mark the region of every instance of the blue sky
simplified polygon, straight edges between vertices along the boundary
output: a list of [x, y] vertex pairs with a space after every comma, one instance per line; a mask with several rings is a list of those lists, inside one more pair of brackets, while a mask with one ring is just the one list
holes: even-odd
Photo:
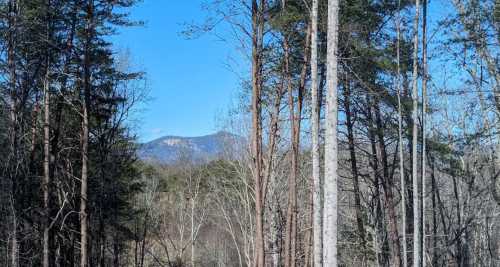
[[[146, 142], [165, 135], [196, 136], [205, 135], [218, 131], [216, 119], [224, 117], [237, 99], [240, 91], [240, 78], [247, 76], [246, 65], [233, 43], [222, 41], [212, 33], [204, 34], [200, 38], [188, 40], [180, 34], [186, 27], [186, 23], [202, 23], [208, 14], [202, 7], [205, 0], [144, 0], [130, 10], [132, 20], [144, 20], [145, 26], [120, 29], [118, 35], [111, 37], [117, 51], [129, 50], [131, 57], [131, 63], [135, 68], [146, 72], [150, 101], [140, 107], [140, 112], [135, 116], [138, 120], [136, 131], [141, 142]], [[438, 1], [431, 1], [429, 20], [431, 27], [429, 35], [433, 34], [437, 22], [444, 17], [450, 9]], [[230, 37], [230, 30], [220, 26], [217, 30], [217, 36]], [[441, 70], [441, 61], [437, 66], [431, 62], [431, 73]], [[412, 28], [412, 23], [404, 26]]]
[[[135, 68], [146, 71], [150, 100], [142, 109], [138, 117], [139, 121], [137, 131], [140, 141], [148, 141], [166, 135], [198, 136], [211, 133], [217, 130], [215, 121], [217, 117], [226, 113], [232, 102], [237, 96], [240, 80], [232, 68], [235, 64], [232, 60], [241, 61], [233, 44], [218, 39], [214, 34], [206, 34], [194, 40], [188, 40], [179, 33], [186, 28], [185, 23], [202, 22], [207, 14], [202, 8], [202, 0], [144, 0], [131, 10], [131, 19], [136, 20], [141, 20], [145, 22], [145, 26], [120, 29], [119, 34], [112, 38], [117, 51], [124, 50], [129, 50], [131, 57], [131, 63]], [[218, 29], [218, 34], [229, 34], [223, 29]]]

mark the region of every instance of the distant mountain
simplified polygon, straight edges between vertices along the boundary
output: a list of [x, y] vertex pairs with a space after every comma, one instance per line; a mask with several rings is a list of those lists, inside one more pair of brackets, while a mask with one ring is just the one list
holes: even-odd
[[244, 141], [242, 137], [223, 131], [213, 134], [204, 136], [196, 137], [166, 136], [154, 140], [140, 145], [138, 152], [139, 158], [145, 161], [166, 164], [170, 164], [185, 159], [192, 160], [196, 162], [204, 162], [215, 159], [222, 158], [233, 157], [236, 150], [240, 152]]

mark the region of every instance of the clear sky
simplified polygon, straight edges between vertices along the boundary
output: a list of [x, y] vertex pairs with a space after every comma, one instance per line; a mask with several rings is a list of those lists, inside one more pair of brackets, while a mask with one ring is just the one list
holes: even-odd
[[[132, 65], [146, 72], [150, 101], [141, 107], [141, 111], [138, 115], [137, 134], [141, 142], [149, 141], [165, 135], [196, 136], [205, 135], [217, 131], [217, 118], [223, 117], [231, 106], [237, 99], [240, 88], [240, 80], [246, 73], [241, 55], [235, 48], [235, 44], [222, 41], [214, 34], [205, 34], [196, 39], [187, 40], [181, 33], [189, 23], [202, 23], [208, 14], [202, 7], [205, 0], [144, 0], [130, 10], [132, 20], [145, 21], [145, 26], [120, 29], [118, 35], [111, 37], [117, 51], [126, 50], [130, 51]], [[440, 1], [431, 1], [429, 21], [432, 26], [445, 15], [447, 8], [441, 6]], [[222, 26], [217, 29], [217, 36], [229, 37], [230, 31]], [[431, 69], [440, 68], [431, 64]], [[413, 27], [410, 23], [407, 27]]]
[[[166, 135], [195, 136], [209, 134], [216, 131], [216, 118], [226, 112], [237, 95], [240, 79], [234, 72], [234, 58], [238, 58], [238, 54], [233, 44], [221, 40], [213, 34], [206, 34], [194, 40], [188, 40], [180, 34], [186, 27], [184, 23], [202, 22], [207, 14], [202, 8], [202, 0], [144, 0], [131, 10], [131, 19], [136, 20], [143, 20], [146, 26], [120, 29], [120, 34], [112, 38], [117, 50], [130, 50], [132, 65], [146, 72], [148, 85], [151, 99], [140, 113], [137, 131], [140, 142], [148, 141]], [[218, 29], [218, 33], [223, 35], [228, 33], [224, 33], [224, 29]]]

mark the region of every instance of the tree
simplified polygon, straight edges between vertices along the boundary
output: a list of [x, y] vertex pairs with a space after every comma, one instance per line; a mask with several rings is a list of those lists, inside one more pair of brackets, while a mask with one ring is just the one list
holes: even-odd
[[91, 44], [94, 33], [94, 0], [88, 0], [86, 8], [86, 17], [84, 54], [83, 71], [83, 90], [82, 113], [82, 133], [81, 141], [82, 145], [81, 182], [80, 205], [80, 255], [80, 267], [88, 267], [88, 257], [87, 248], [88, 233], [87, 202], [88, 198], [87, 194], [88, 180], [88, 157], [89, 135], [89, 120], [91, 85], [91, 50]]
[[251, 8], [252, 16], [252, 103], [251, 107], [252, 113], [252, 148], [255, 202], [255, 213], [256, 227], [255, 232], [254, 267], [265, 267], [264, 220], [264, 201], [263, 197], [265, 184], [262, 181], [262, 132], [261, 109], [261, 97], [262, 77], [260, 77], [262, 64], [262, 48], [264, 25], [264, 13], [266, 2], [265, 0], [260, 0], [258, 4], [256, 0], [252, 0]]
[[422, 266], [425, 267], [426, 265], [426, 197], [426, 130], [426, 116], [427, 94], [427, 78], [428, 74], [427, 57], [427, 0], [423, 0], [423, 12], [422, 35], [422, 65], [423, 70], [422, 87], [422, 99], [421, 108], [422, 140], [421, 164], [421, 168], [422, 208]]
[[398, 1], [398, 6], [396, 23], [397, 39], [396, 49], [397, 57], [396, 55], [397, 65], [397, 76], [396, 80], [397, 92], [398, 125], [398, 140], [399, 144], [398, 146], [399, 162], [399, 166], [400, 184], [401, 188], [400, 192], [401, 196], [401, 202], [402, 224], [401, 229], [402, 233], [403, 253], [402, 257], [403, 267], [407, 267], [407, 250], [406, 227], [406, 204], [405, 193], [406, 187], [404, 171], [404, 164], [403, 141], [403, 136], [402, 129], [403, 131], [402, 118], [401, 89], [401, 72], [400, 59], [401, 23], [400, 17], [401, 1]]
[[320, 146], [319, 142], [320, 122], [320, 105], [318, 75], [318, 0], [313, 0], [312, 4], [311, 21], [311, 103], [312, 107], [311, 114], [311, 119], [312, 159], [312, 196], [313, 220], [312, 224], [313, 230], [313, 266], [320, 267], [322, 266], [323, 255], [322, 218], [322, 197], [320, 169]]
[[[47, 47], [46, 56], [45, 76], [43, 84], [44, 106], [44, 132], [43, 143], [44, 147], [43, 168], [44, 175], [42, 184], [44, 212], [43, 249], [43, 258], [42, 263], [43, 267], [49, 267], [50, 265], [50, 213], [50, 181], [51, 183], [50, 174], [50, 63], [49, 55], [50, 51]], [[50, 27], [49, 22], [51, 21], [50, 16], [50, 1], [47, 1], [46, 7], [47, 16], [46, 45], [49, 46], [50, 36]]]
[[328, 39], [327, 62], [327, 86], [325, 127], [326, 131], [325, 140], [325, 175], [323, 225], [323, 263], [327, 266], [337, 266], [338, 259], [337, 258], [338, 253], [337, 248], [337, 238], [338, 230], [337, 226], [338, 200], [337, 171], [338, 161], [337, 128], [338, 105], [337, 101], [338, 69], [338, 18], [339, 0], [328, 0]]
[[416, 0], [415, 9], [415, 15], [413, 29], [413, 65], [412, 88], [413, 111], [412, 112], [413, 127], [412, 134], [412, 166], [413, 200], [413, 266], [420, 266], [421, 258], [420, 247], [421, 249], [420, 232], [421, 227], [420, 214], [419, 188], [418, 177], [418, 155], [417, 151], [418, 139], [418, 127], [417, 123], [418, 119], [418, 64], [419, 30], [419, 18], [420, 0]]

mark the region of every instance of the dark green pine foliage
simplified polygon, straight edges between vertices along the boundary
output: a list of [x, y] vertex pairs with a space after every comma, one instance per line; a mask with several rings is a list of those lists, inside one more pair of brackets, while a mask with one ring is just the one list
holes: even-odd
[[89, 221], [89, 264], [94, 267], [100, 264], [120, 266], [127, 264], [127, 257], [123, 256], [128, 241], [135, 238], [129, 224], [137, 214], [132, 207], [131, 196], [140, 189], [135, 154], [135, 138], [127, 123], [128, 116], [143, 93], [142, 74], [127, 69], [127, 59], [115, 53], [109, 40], [119, 27], [139, 24], [128, 20], [128, 11], [137, 1], [94, 1], [93, 31], [90, 35], [86, 23], [86, 12], [89, 1], [37, 0], [13, 0], [0, 3], [0, 43], [2, 50], [0, 65], [2, 80], [0, 87], [0, 138], [2, 162], [0, 166], [0, 266], [10, 266], [12, 259], [11, 252], [13, 232], [18, 243], [18, 265], [23, 266], [41, 266], [43, 202], [41, 188], [43, 153], [43, 84], [47, 68], [49, 69], [50, 113], [50, 214], [51, 219], [50, 244], [50, 265], [73, 266], [79, 264], [79, 181], [81, 165], [81, 108], [82, 98], [83, 56], [86, 43], [90, 56], [91, 73], [88, 207]]

